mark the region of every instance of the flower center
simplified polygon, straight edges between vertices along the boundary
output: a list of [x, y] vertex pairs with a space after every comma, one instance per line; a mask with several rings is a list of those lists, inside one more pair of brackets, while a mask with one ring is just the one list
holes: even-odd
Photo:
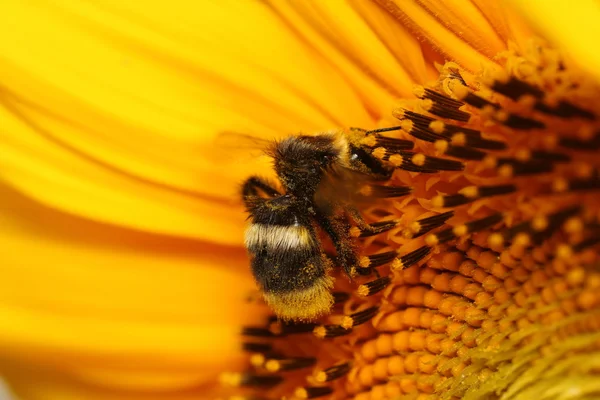
[[[381, 227], [371, 236], [354, 227], [351, 234], [361, 241], [362, 267], [377, 270], [376, 276], [359, 277], [356, 283], [337, 275], [332, 314], [314, 323], [284, 323], [272, 318], [243, 330], [244, 348], [249, 354], [247, 371], [222, 375], [222, 382], [231, 389], [235, 399], [316, 398], [394, 399], [407, 394], [410, 398], [475, 399], [587, 398], [600, 392], [600, 280], [597, 246], [600, 241], [599, 159], [598, 90], [560, 60], [555, 51], [536, 45], [527, 54], [508, 53], [498, 56], [505, 68], [472, 76], [451, 62], [441, 68], [438, 82], [414, 89], [417, 100], [406, 100], [392, 115], [399, 120], [373, 132], [363, 143], [375, 156], [397, 166], [389, 186], [412, 188], [400, 198], [376, 204], [362, 211], [373, 226]], [[400, 139], [415, 142], [411, 150], [394, 148]]]

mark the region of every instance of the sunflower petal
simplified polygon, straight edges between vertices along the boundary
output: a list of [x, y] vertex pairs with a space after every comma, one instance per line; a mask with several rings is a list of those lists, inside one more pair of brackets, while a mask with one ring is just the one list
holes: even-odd
[[134, 375], [131, 371], [114, 371], [114, 380], [143, 381], [153, 381], [154, 386], [140, 387], [107, 387], [100, 384], [95, 384], [79, 377], [65, 375], [60, 371], [37, 368], [13, 367], [4, 372], [4, 377], [9, 385], [11, 390], [19, 400], [77, 400], [81, 399], [92, 400], [142, 400], [146, 399], [159, 400], [192, 400], [205, 397], [210, 394], [210, 388], [202, 384], [203, 379], [198, 379], [199, 374], [197, 372], [195, 379], [189, 373], [187, 378], [185, 372], [165, 374], [155, 373], [138, 374]]
[[[402, 24], [419, 36], [427, 39], [436, 49], [467, 68], [473, 71], [479, 70], [482, 65], [493, 65], [489, 58], [495, 54], [496, 50], [505, 48], [503, 44], [485, 19], [470, 1], [458, 0], [449, 3], [443, 2], [420, 2], [413, 0], [376, 0], [386, 9]], [[475, 22], [475, 27], [468, 22], [472, 18]]]
[[175, 371], [183, 372], [197, 383], [214, 376], [218, 369], [235, 361], [240, 356], [238, 333], [240, 324], [255, 319], [256, 314], [239, 305], [254, 285], [249, 275], [241, 274], [237, 268], [245, 263], [245, 256], [241, 250], [144, 234], [80, 220], [39, 206], [8, 190], [2, 189], [3, 209], [0, 241], [5, 249], [3, 259], [3, 278], [0, 284], [0, 344], [4, 363], [17, 365], [21, 362], [86, 375], [91, 381], [96, 374], [92, 371], [137, 369], [159, 374]]
[[600, 18], [600, 2], [593, 0], [580, 0], [572, 2], [567, 2], [555, 0], [551, 1], [537, 0], [528, 1], [508, 0], [509, 4], [516, 9], [529, 21], [531, 25], [538, 29], [542, 36], [552, 41], [568, 55], [581, 68], [585, 70], [598, 81], [600, 81], [600, 55], [597, 50], [597, 39], [600, 35], [600, 26], [598, 22]]
[[[331, 2], [293, 2], [271, 1], [270, 5], [300, 38], [301, 37], [320, 55], [319, 59], [325, 60], [335, 68], [361, 98], [366, 108], [378, 118], [384, 116], [396, 97], [410, 95], [415, 78], [422, 78], [425, 70], [422, 55], [416, 39], [406, 34], [401, 27], [394, 27], [393, 19], [383, 13], [379, 6], [370, 2], [347, 1]], [[394, 45], [389, 44], [395, 39]]]
[[[2, 176], [23, 192], [51, 206], [97, 220], [150, 231], [205, 238], [210, 236], [197, 231], [214, 232], [230, 198], [235, 195], [237, 183], [248, 173], [248, 165], [225, 162], [226, 150], [215, 148], [215, 136], [226, 129], [268, 137], [300, 130], [313, 130], [345, 124], [368, 125], [371, 120], [359, 98], [333, 68], [310, 57], [311, 50], [297, 38], [264, 5], [251, 2], [222, 2], [206, 4], [182, 0], [176, 4], [159, 1], [144, 2], [143, 7], [116, 1], [98, 4], [73, 0], [55, 4], [12, 1], [5, 3], [0, 23], [10, 35], [0, 35], [3, 83], [0, 92], [0, 144], [3, 148]], [[257, 171], [265, 171], [264, 163], [255, 166]]]
[[[506, 48], [506, 43], [502, 41], [496, 32], [491, 22], [471, 0], [456, 0], [446, 1], [422, 0], [418, 3], [432, 15], [435, 15], [444, 25], [448, 29], [458, 36], [476, 50], [487, 57], [491, 58]], [[422, 29], [428, 29], [424, 25]]]

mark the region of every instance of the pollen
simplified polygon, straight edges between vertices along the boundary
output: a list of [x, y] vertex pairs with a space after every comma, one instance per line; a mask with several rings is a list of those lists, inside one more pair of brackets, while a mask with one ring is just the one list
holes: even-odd
[[362, 143], [371, 147], [371, 155], [397, 168], [384, 193], [401, 190], [402, 197], [381, 199], [361, 210], [367, 222], [377, 229], [367, 236], [361, 228], [351, 228], [362, 258], [353, 279], [334, 271], [333, 304], [330, 314], [300, 322], [280, 321], [269, 315], [242, 330], [244, 349], [249, 353], [245, 369], [221, 376], [224, 391], [233, 398], [258, 399], [490, 399], [589, 399], [600, 394], [600, 259], [600, 169], [600, 90], [582, 78], [584, 74], [562, 61], [556, 51], [539, 44], [523, 54], [512, 50], [497, 57], [504, 68], [472, 75], [451, 62], [439, 67], [440, 79], [429, 85], [414, 88], [415, 100], [406, 100], [390, 114], [399, 121], [392, 141], [380, 136]]

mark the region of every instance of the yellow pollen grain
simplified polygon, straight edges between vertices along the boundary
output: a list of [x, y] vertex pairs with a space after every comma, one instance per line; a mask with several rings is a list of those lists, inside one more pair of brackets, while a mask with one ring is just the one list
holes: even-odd
[[410, 239], [414, 237], [415, 233], [412, 229], [407, 227], [408, 228], [403, 229], [401, 233], [402, 237], [406, 239]]
[[433, 107], [433, 101], [430, 99], [424, 99], [419, 102], [420, 107], [424, 110], [427, 111], [428, 111], [432, 109]]
[[404, 264], [402, 262], [399, 258], [397, 258], [393, 260], [391, 264], [391, 269], [394, 270], [400, 270], [404, 268]]
[[350, 228], [349, 233], [351, 237], [357, 238], [360, 236], [361, 232], [361, 230], [357, 227], [355, 226]]
[[482, 164], [487, 168], [495, 168], [497, 165], [497, 158], [493, 156], [489, 155], [482, 160]]
[[370, 265], [370, 259], [366, 256], [361, 256], [359, 260], [359, 265], [363, 268], [368, 268]]
[[318, 326], [314, 328], [313, 333], [316, 337], [321, 338], [325, 338], [327, 332], [325, 327], [323, 326]]
[[353, 328], [354, 322], [352, 318], [348, 316], [344, 316], [340, 325], [344, 328], [347, 329]]
[[501, 234], [497, 233], [494, 233], [488, 236], [488, 243], [492, 249], [497, 249], [501, 248], [504, 244], [504, 240]]
[[432, 247], [438, 244], [439, 241], [438, 240], [437, 236], [434, 234], [429, 234], [431, 235], [427, 235], [425, 239], [425, 243], [429, 246]]
[[414, 164], [418, 166], [422, 166], [424, 165], [426, 160], [426, 156], [424, 154], [420, 153], [418, 153], [413, 156], [411, 160]]
[[253, 354], [250, 358], [250, 362], [253, 366], [258, 367], [262, 366], [264, 364], [265, 360], [265, 356], [262, 354]]
[[501, 177], [505, 178], [509, 178], [513, 176], [514, 174], [514, 170], [512, 166], [508, 164], [504, 164], [498, 168], [498, 175]]
[[584, 227], [584, 223], [582, 219], [577, 217], [572, 217], [567, 220], [564, 225], [564, 228], [567, 233], [574, 234], [582, 232]]
[[376, 135], [368, 135], [366, 136], [360, 140], [360, 144], [369, 147], [373, 147], [377, 144], [377, 140], [375, 136]]
[[453, 233], [457, 236], [463, 236], [467, 235], [469, 231], [467, 226], [465, 225], [460, 225], [453, 228]]
[[435, 121], [430, 122], [429, 127], [434, 133], [441, 134], [443, 133], [445, 129], [445, 125], [443, 121], [437, 120], [433, 120]]
[[314, 376], [314, 378], [316, 382], [322, 383], [326, 382], [328, 377], [326, 373], [323, 371], [318, 371]]
[[[431, 206], [435, 208], [443, 208], [444, 206], [444, 196], [442, 195], [435, 195], [431, 200]], [[418, 230], [414, 232], [418, 232]]]
[[276, 372], [280, 370], [281, 366], [280, 362], [277, 360], [268, 360], [265, 364], [265, 369], [271, 372]]
[[519, 150], [515, 152], [515, 158], [520, 161], [527, 161], [531, 159], [531, 154], [530, 150], [526, 149], [519, 149]]
[[400, 122], [400, 128], [406, 132], [410, 132], [413, 128], [414, 124], [411, 120], [405, 119]]
[[531, 238], [529, 234], [522, 232], [520, 233], [519, 233], [515, 236], [513, 241], [513, 245], [521, 247], [529, 246], [531, 242]]
[[412, 91], [415, 96], [419, 98], [423, 97], [425, 94], [425, 89], [424, 87], [419, 85], [416, 85], [414, 86]]
[[307, 399], [310, 397], [308, 397], [309, 395], [305, 388], [297, 388], [294, 393], [297, 398], [303, 399]]
[[572, 270], [567, 274], [566, 279], [567, 282], [570, 286], [575, 287], [582, 284], [585, 280], [586, 274], [585, 270], [583, 268], [577, 267]]
[[532, 220], [532, 225], [531, 225], [534, 230], [540, 232], [544, 230], [548, 227], [549, 222], [547, 218], [544, 216], [538, 216]]
[[392, 116], [394, 116], [396, 118], [401, 120], [405, 118], [405, 110], [401, 108], [396, 108], [392, 110]]
[[445, 140], [437, 140], [434, 142], [434, 146], [435, 150], [442, 154], [446, 152], [449, 146], [449, 143]]
[[569, 245], [565, 244], [561, 244], [557, 247], [556, 254], [557, 258], [564, 260], [568, 259], [568, 258], [572, 257], [573, 253], [573, 249]]
[[462, 146], [466, 144], [466, 135], [463, 133], [460, 132], [453, 135], [452, 135], [451, 139], [451, 143], [454, 145]]
[[385, 148], [383, 147], [378, 147], [372, 151], [372, 154], [375, 158], [382, 159], [384, 158], [387, 152]]
[[413, 233], [418, 233], [421, 229], [422, 227], [420, 222], [419, 221], [415, 221], [408, 225], [408, 229]]
[[567, 179], [562, 178], [556, 178], [552, 183], [552, 190], [557, 193], [562, 193], [566, 192], [569, 188], [569, 184]]
[[403, 161], [403, 157], [401, 155], [395, 154], [389, 157], [389, 162], [395, 166], [399, 166], [402, 165]]
[[479, 188], [476, 186], [469, 186], [459, 190], [459, 193], [471, 199], [479, 197]]
[[357, 288], [356, 292], [359, 296], [364, 297], [368, 296], [370, 293], [369, 287], [365, 285], [361, 285]]
[[494, 115], [495, 119], [501, 122], [503, 122], [507, 121], [510, 115], [509, 113], [504, 110], [497, 110]]

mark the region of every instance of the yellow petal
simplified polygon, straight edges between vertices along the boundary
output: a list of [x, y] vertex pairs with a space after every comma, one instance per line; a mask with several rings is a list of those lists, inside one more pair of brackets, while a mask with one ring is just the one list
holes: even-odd
[[[335, 67], [362, 100], [366, 108], [377, 118], [386, 116], [396, 97], [410, 95], [415, 78], [423, 78], [425, 74], [424, 62], [416, 39], [405, 33], [401, 27], [394, 27], [394, 21], [388, 16], [374, 3], [349, 1], [300, 2], [270, 1], [270, 5], [299, 37], [303, 38], [318, 54], [318, 60], [322, 60]], [[392, 47], [388, 43], [393, 40], [397, 41]]]
[[508, 0], [508, 4], [519, 10], [526, 19], [539, 31], [540, 35], [550, 40], [570, 57], [573, 62], [586, 71], [598, 81], [600, 81], [600, 55], [597, 50], [597, 41], [600, 36], [600, 3], [595, 0], [580, 0], [569, 2], [558, 0], [534, 0], [528, 1]]
[[[419, 5], [442, 22], [444, 26], [480, 53], [490, 58], [506, 48], [506, 44], [499, 37], [488, 19], [472, 1], [468, 0], [453, 0], [447, 1], [425, 0], [420, 0]], [[421, 28], [427, 31], [428, 25], [422, 25]]]
[[[92, 384], [77, 377], [71, 377], [60, 374], [59, 371], [36, 368], [18, 367], [12, 366], [9, 370], [3, 371], [6, 380], [17, 399], [22, 400], [140, 400], [194, 400], [207, 398], [210, 394], [211, 387], [201, 383], [193, 384], [193, 380], [189, 381], [186, 387], [156, 390], [144, 389], [104, 387]], [[163, 383], [167, 380], [174, 381], [176, 377], [167, 377], [156, 374], [146, 374], [147, 379], [152, 379], [158, 384]], [[131, 375], [123, 371], [124, 378]], [[185, 375], [180, 372], [180, 376]]]
[[511, 38], [511, 34], [509, 26], [509, 21], [504, 16], [504, 9], [501, 2], [493, 2], [485, 0], [472, 0], [473, 4], [486, 19], [500, 38], [506, 43]]
[[[69, 124], [38, 115], [38, 122], [26, 118], [14, 105], [12, 109], [0, 108], [0, 117], [4, 122], [0, 134], [4, 151], [0, 153], [0, 177], [27, 195], [55, 208], [65, 209], [71, 214], [82, 215], [88, 218], [113, 224], [131, 227], [140, 230], [185, 237], [209, 238], [222, 243], [239, 243], [242, 236], [243, 218], [240, 207], [238, 212], [232, 212], [232, 200], [181, 191], [116, 170], [110, 165], [81, 153], [72, 147], [51, 139], [48, 131], [53, 129], [76, 136], [77, 132]], [[221, 186], [222, 193], [233, 198], [234, 188], [225, 189]], [[203, 182], [207, 186], [219, 186], [219, 180]]]
[[[390, 75], [385, 76], [390, 85], [396, 85], [399, 92], [403, 93], [408, 92], [409, 87], [414, 83], [420, 83], [434, 79], [438, 75], [431, 60], [426, 60], [421, 47], [421, 43], [406, 28], [399, 24], [385, 9], [373, 2], [367, 2], [360, 0], [350, 0], [350, 4], [365, 21], [377, 36], [382, 43], [395, 58], [405, 72], [410, 78], [412, 82], [405, 82], [408, 87], [398, 85], [397, 77], [398, 71], [395, 71]], [[379, 57], [375, 54], [371, 53], [365, 61], [369, 64], [377, 66]], [[361, 51], [372, 51], [372, 49], [368, 48]]]
[[[312, 51], [265, 6], [254, 2], [222, 2], [207, 4], [190, 1], [151, 1], [139, 6], [118, 1], [95, 3], [72, 0], [55, 3], [5, 1], [0, 23], [6, 33], [0, 36], [3, 84], [1, 91], [0, 144], [3, 149], [1, 174], [21, 191], [49, 205], [93, 219], [156, 232], [204, 238], [217, 232], [219, 219], [228, 233], [233, 230], [223, 215], [231, 205], [222, 203], [235, 196], [238, 182], [249, 173], [247, 164], [219, 162], [219, 150], [225, 159], [225, 150], [214, 148], [214, 136], [224, 129], [270, 137], [300, 130], [316, 130], [347, 124], [365, 126], [372, 122], [359, 97], [326, 61], [314, 59]], [[226, 241], [239, 241], [240, 220], [237, 229]], [[263, 163], [254, 170], [265, 170]]]
[[530, 39], [535, 36], [525, 20], [523, 20], [522, 16], [511, 7], [507, 7], [507, 3], [499, 1], [477, 0], [472, 0], [473, 3], [493, 28], [505, 45], [510, 42], [518, 45], [522, 49], [526, 49], [530, 43]]
[[[438, 50], [454, 61], [473, 71], [477, 71], [483, 66], [493, 65], [488, 57], [492, 56], [497, 49], [502, 49], [503, 45], [485, 19], [471, 3], [465, 0], [456, 0], [448, 4], [444, 2], [426, 2], [427, 8], [424, 3], [414, 0], [376, 0], [386, 9], [401, 23], [417, 35], [426, 39]], [[469, 19], [473, 19], [475, 23], [474, 27], [468, 23]], [[478, 39], [482, 36], [490, 41]]]
[[[0, 232], [3, 260], [0, 288], [0, 344], [3, 365], [26, 363], [56, 369], [94, 383], [113, 384], [110, 375], [121, 376], [118, 380], [132, 386], [155, 387], [151, 379], [143, 379], [136, 374], [164, 375], [164, 384], [178, 387], [201, 383], [211, 378], [221, 369], [236, 361], [239, 355], [239, 325], [256, 319], [256, 314], [245, 309], [242, 301], [255, 286], [245, 266], [245, 257], [242, 250], [139, 233], [84, 221], [39, 206], [2, 187], [2, 222]], [[132, 372], [135, 379], [124, 378]]]

